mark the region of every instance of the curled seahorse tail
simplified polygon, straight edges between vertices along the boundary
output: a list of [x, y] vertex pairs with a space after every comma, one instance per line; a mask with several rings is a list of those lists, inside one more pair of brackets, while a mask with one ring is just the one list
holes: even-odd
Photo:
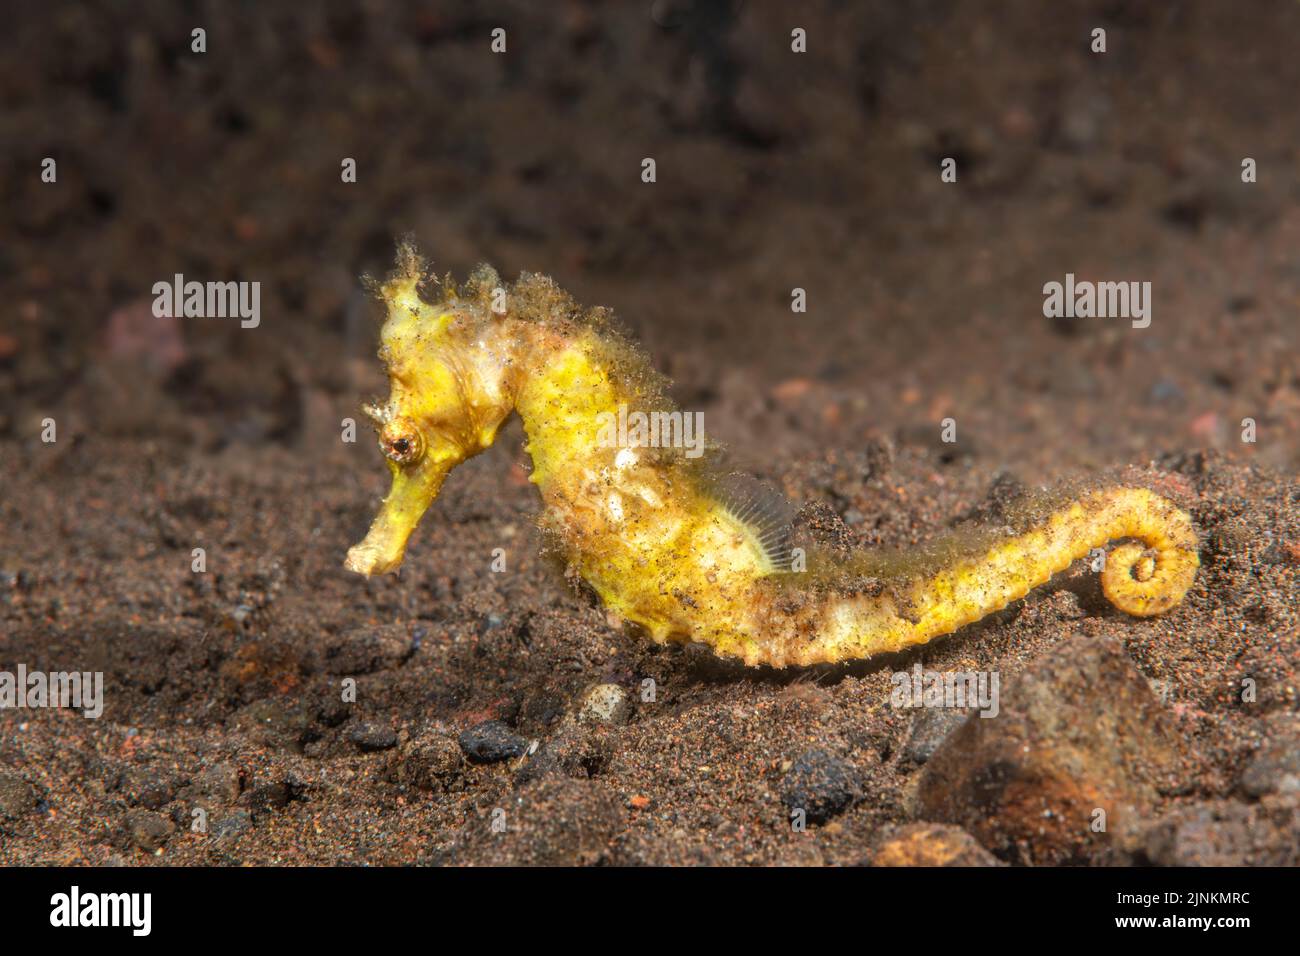
[[1101, 574], [1102, 592], [1118, 609], [1141, 618], [1163, 613], [1183, 600], [1200, 564], [1191, 516], [1170, 501], [1145, 488], [1111, 488], [1094, 492], [1050, 514], [1044, 524], [1001, 542], [984, 553], [957, 563], [918, 585], [912, 603], [919, 608], [918, 644], [999, 610], [1110, 542], [1132, 537], [1136, 542], [1119, 545], [1106, 555]]
[[1148, 493], [1150, 499], [1145, 508], [1135, 514], [1130, 513], [1112, 537], [1132, 537], [1140, 541], [1121, 544], [1109, 552], [1100, 575], [1103, 592], [1113, 605], [1131, 616], [1146, 617], [1162, 614], [1179, 604], [1193, 583], [1199, 564], [1197, 537], [1187, 514], [1166, 500]]
[[1042, 525], [995, 545], [985, 553], [966, 558], [916, 585], [911, 604], [918, 619], [913, 643], [922, 643], [999, 610], [1111, 541], [1131, 538], [1140, 542], [1119, 545], [1106, 558], [1102, 574], [1103, 592], [1116, 607], [1135, 616], [1153, 616], [1177, 606], [1190, 586], [1199, 565], [1197, 538], [1188, 514], [1168, 500], [1145, 488], [1117, 487], [1094, 492], [1050, 514]]
[[802, 664], [851, 660], [926, 643], [998, 611], [1114, 540], [1135, 539], [1112, 549], [1100, 574], [1104, 594], [1117, 608], [1136, 616], [1153, 616], [1175, 608], [1190, 588], [1199, 565], [1197, 537], [1188, 514], [1166, 499], [1144, 488], [1119, 487], [1094, 492], [1051, 512], [1030, 529], [960, 555], [927, 572], [887, 579], [883, 593], [832, 594], [805, 603], [787, 619], [772, 605], [762, 606], [749, 633], [760, 635], [741, 650], [748, 663]]

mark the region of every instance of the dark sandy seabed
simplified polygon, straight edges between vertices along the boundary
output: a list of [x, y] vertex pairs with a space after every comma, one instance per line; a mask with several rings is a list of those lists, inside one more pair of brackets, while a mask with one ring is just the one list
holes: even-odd
[[[211, 13], [206, 57], [185, 52], [191, 17], [167, 7], [64, 4], [17, 13], [0, 43], [5, 226], [0, 268], [0, 669], [103, 670], [108, 698], [102, 720], [54, 710], [0, 712], [0, 863], [423, 864], [1297, 863], [1300, 850], [1298, 363], [1300, 6], [1094, 3], [933, 3], [801, 11], [814, 51], [792, 61], [787, 17], [765, 4], [671, 5], [657, 24], [643, 6], [572, 3], [549, 10], [370, 3]], [[1202, 540], [1202, 570], [1184, 603], [1164, 619], [1134, 620], [1112, 609], [1082, 565], [995, 616], [911, 654], [834, 668], [758, 671], [624, 633], [541, 552], [519, 425], [454, 475], [416, 535], [400, 577], [367, 581], [340, 568], [387, 485], [375, 445], [339, 442], [339, 421], [386, 387], [373, 354], [377, 312], [356, 277], [389, 267], [393, 236], [411, 231], [441, 268], [462, 272], [479, 260], [550, 273], [584, 303], [612, 306], [714, 435], [800, 507], [799, 533], [868, 547], [925, 546], [964, 521], [997, 523], [1022, 490], [1108, 476], [1152, 487], [1190, 510]], [[174, 273], [263, 282], [262, 325], [151, 318], [149, 288]], [[891, 674], [919, 663], [929, 670], [998, 670], [1002, 713], [994, 720], [890, 707]], [[1153, 325], [1043, 319], [1041, 286], [1066, 274], [1153, 282]], [[499, 20], [511, 27], [511, 53], [494, 59], [484, 37]], [[1111, 52], [1094, 58], [1083, 39], [1098, 22], [1110, 29]], [[32, 174], [46, 154], [61, 163], [57, 189]], [[939, 183], [938, 159], [959, 157], [959, 185]], [[339, 156], [358, 158], [358, 184], [338, 182]], [[1240, 184], [1241, 156], [1259, 160], [1260, 182]], [[659, 182], [639, 183], [642, 156], [657, 158]], [[809, 313], [790, 314], [792, 287], [808, 289]], [[958, 443], [939, 443], [939, 420], [956, 418]], [[808, 810], [808, 830], [792, 831], [789, 807]], [[207, 549], [208, 573], [190, 572], [194, 547]], [[509, 572], [490, 572], [493, 548], [506, 549]], [[1257, 443], [1239, 441], [1242, 418], [1257, 421]], [[57, 420], [57, 443], [39, 441], [45, 417]]]

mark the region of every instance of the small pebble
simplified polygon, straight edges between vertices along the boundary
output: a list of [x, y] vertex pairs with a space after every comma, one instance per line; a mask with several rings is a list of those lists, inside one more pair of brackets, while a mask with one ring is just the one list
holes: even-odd
[[782, 799], [789, 811], [803, 810], [809, 823], [823, 823], [844, 810], [858, 797], [860, 793], [853, 768], [844, 761], [824, 750], [814, 749], [803, 752], [794, 760], [783, 782]]
[[403, 627], [365, 628], [354, 630], [325, 642], [321, 651], [325, 669], [332, 674], [368, 674], [396, 667], [409, 658], [415, 646]]
[[255, 813], [285, 808], [291, 797], [291, 791], [289, 785], [283, 780], [256, 786], [249, 794], [248, 801], [250, 809]]
[[10, 771], [0, 770], [0, 819], [15, 819], [29, 812], [36, 807], [38, 801], [34, 788], [19, 775]]
[[239, 771], [233, 764], [223, 762], [213, 765], [202, 772], [195, 782], [195, 788], [200, 795], [221, 803], [233, 803], [240, 793]]
[[161, 848], [175, 830], [175, 826], [170, 819], [158, 813], [143, 809], [136, 809], [129, 812], [126, 820], [131, 839], [134, 845], [147, 852], [152, 853]]
[[172, 782], [164, 777], [156, 776], [147, 776], [135, 780], [129, 787], [127, 796], [131, 803], [148, 810], [158, 810], [170, 802], [175, 796], [175, 788]]
[[502, 721], [490, 720], [481, 723], [461, 733], [458, 739], [461, 749], [469, 760], [476, 763], [492, 763], [520, 757], [527, 751], [528, 741], [513, 732]]
[[611, 683], [596, 684], [588, 689], [584, 697], [578, 720], [611, 725], [621, 725], [627, 723], [632, 709], [626, 692], [621, 686]]
[[239, 810], [215, 821], [210, 826], [210, 833], [215, 839], [231, 838], [252, 829], [252, 821], [249, 812], [245, 810]]
[[397, 742], [397, 733], [390, 727], [376, 723], [364, 722], [354, 726], [349, 734], [349, 738], [362, 752], [376, 752], [386, 750], [395, 746]]
[[434, 733], [423, 736], [404, 744], [390, 765], [390, 774], [397, 780], [427, 791], [443, 791], [449, 789], [458, 779], [464, 762], [460, 749], [455, 741], [444, 735]]

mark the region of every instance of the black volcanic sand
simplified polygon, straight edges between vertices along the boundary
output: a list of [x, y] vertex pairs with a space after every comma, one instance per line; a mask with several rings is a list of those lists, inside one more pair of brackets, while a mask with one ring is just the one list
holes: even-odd
[[[1209, 0], [1164, 10], [1096, 2], [896, 5], [783, 14], [760, 4], [564, 5], [553, 12], [505, 3], [496, 14], [378, 2], [193, 19], [167, 6], [72, 4], [15, 14], [0, 42], [5, 226], [0, 254], [0, 669], [103, 671], [107, 704], [100, 720], [61, 710], [0, 711], [0, 861], [8, 864], [555, 863], [1296, 863], [1300, 836], [1300, 612], [1300, 442], [1298, 117], [1300, 6], [1265, 2], [1249, 16]], [[367, 581], [341, 569], [387, 485], [370, 433], [344, 444], [339, 423], [385, 387], [374, 352], [378, 313], [357, 278], [389, 268], [395, 236], [409, 231], [444, 270], [546, 271], [584, 302], [612, 306], [736, 459], [796, 502], [800, 535], [862, 547], [924, 547], [965, 522], [997, 524], [1024, 489], [1114, 479], [1148, 485], [1190, 510], [1202, 540], [1202, 569], [1185, 602], [1165, 618], [1137, 621], [1111, 609], [1083, 563], [1007, 610], [911, 654], [817, 670], [755, 670], [620, 631], [541, 546], [519, 425], [455, 474], [417, 533], [400, 576]], [[1004, 712], [995, 720], [891, 707], [892, 674], [919, 664], [932, 671], [998, 671]], [[151, 286], [174, 275], [262, 282], [261, 324], [150, 316]], [[1154, 321], [1044, 319], [1042, 285], [1065, 277], [1151, 281]], [[1106, 834], [1086, 826], [1094, 804], [1112, 813]], [[1107, 27], [1110, 52], [1091, 55], [1087, 34]], [[959, 183], [939, 182], [942, 157], [959, 159]], [[810, 53], [789, 52], [791, 27], [807, 29]], [[208, 29], [208, 54], [187, 50], [194, 25]], [[42, 157], [58, 159], [58, 184], [38, 181]], [[492, 55], [488, 33], [506, 26], [509, 53]], [[338, 181], [343, 156], [358, 159], [358, 183]], [[1241, 184], [1245, 156], [1258, 161], [1259, 182]], [[808, 312], [790, 312], [792, 288], [807, 290]], [[658, 182], [640, 182], [644, 156], [656, 158]], [[945, 417], [956, 420], [957, 443], [938, 440]]]

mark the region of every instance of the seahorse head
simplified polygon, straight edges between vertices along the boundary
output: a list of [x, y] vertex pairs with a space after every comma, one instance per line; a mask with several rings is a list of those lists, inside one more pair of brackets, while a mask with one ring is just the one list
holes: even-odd
[[[457, 465], [488, 447], [514, 405], [513, 356], [517, 344], [509, 323], [493, 310], [494, 297], [501, 292], [496, 272], [481, 265], [460, 290], [448, 279], [440, 284], [430, 281], [423, 261], [408, 242], [399, 247], [398, 268], [377, 290], [387, 309], [379, 353], [390, 379], [389, 399], [362, 407], [378, 429], [378, 440], [392, 478], [391, 489], [364, 540], [349, 550], [345, 567], [368, 576], [398, 569], [412, 531], [437, 495], [447, 474]], [[436, 288], [436, 301], [426, 302], [421, 295], [421, 285]]]

